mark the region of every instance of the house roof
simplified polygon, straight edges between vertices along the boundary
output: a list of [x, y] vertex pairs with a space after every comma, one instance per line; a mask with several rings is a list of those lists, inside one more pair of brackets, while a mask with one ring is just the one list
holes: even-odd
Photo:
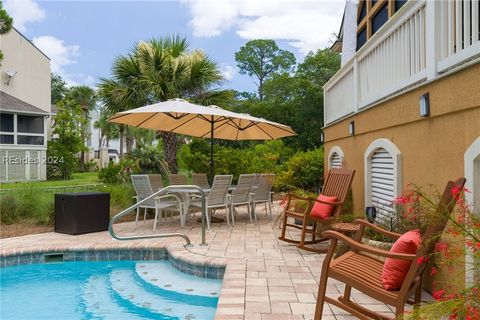
[[12, 111], [16, 112], [27, 113], [42, 114], [49, 115], [50, 113], [45, 111], [30, 104], [12, 96], [4, 92], [0, 92], [0, 111]]
[[330, 48], [333, 52], [341, 53], [342, 51], [343, 36], [344, 30], [345, 8], [343, 13], [342, 20], [338, 34], [336, 39]]

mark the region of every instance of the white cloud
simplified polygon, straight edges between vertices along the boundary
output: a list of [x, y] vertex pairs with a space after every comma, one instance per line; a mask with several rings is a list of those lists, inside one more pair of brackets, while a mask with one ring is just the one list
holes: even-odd
[[221, 64], [219, 70], [220, 68], [220, 72], [225, 79], [229, 81], [232, 80], [236, 73], [236, 69], [230, 65], [226, 64]]
[[80, 55], [80, 47], [77, 45], [66, 45], [63, 40], [50, 36], [39, 36], [41, 37], [36, 37], [31, 41], [51, 59], [51, 72], [58, 74], [70, 85], [77, 85], [80, 79], [81, 82], [86, 82], [90, 81], [86, 75], [80, 74], [68, 74], [65, 69], [66, 66], [76, 63], [75, 58]]
[[15, 28], [16, 28], [21, 32], [26, 32], [26, 24], [32, 22], [36, 22], [40, 21], [44, 19], [46, 15], [44, 10], [33, 0], [5, 0], [3, 4], [7, 12], [12, 16]]
[[262, 38], [266, 38], [278, 40], [285, 40], [305, 54], [312, 50], [328, 46], [333, 33], [338, 32], [345, 2], [341, 1], [299, 0], [185, 0], [181, 1], [188, 6], [192, 17], [190, 22], [194, 35], [198, 37], [210, 37], [217, 36], [226, 31], [233, 29], [241, 37], [248, 40]]

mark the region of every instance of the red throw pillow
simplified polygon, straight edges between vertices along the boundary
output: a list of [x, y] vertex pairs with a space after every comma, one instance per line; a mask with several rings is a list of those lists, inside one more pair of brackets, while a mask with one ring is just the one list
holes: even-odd
[[[382, 283], [384, 288], [388, 290], [393, 290], [400, 289], [411, 265], [412, 261], [410, 260], [406, 260], [387, 258], [384, 265], [382, 275]], [[413, 230], [407, 232], [397, 239], [390, 251], [392, 253], [415, 254], [421, 244], [420, 230]]]
[[[316, 217], [327, 220], [332, 214], [335, 207], [335, 206], [336, 205], [317, 202], [316, 201], [311, 211], [311, 216]], [[333, 203], [337, 201], [337, 197], [335, 196], [331, 197], [320, 194], [317, 199], [322, 201], [324, 202]]]

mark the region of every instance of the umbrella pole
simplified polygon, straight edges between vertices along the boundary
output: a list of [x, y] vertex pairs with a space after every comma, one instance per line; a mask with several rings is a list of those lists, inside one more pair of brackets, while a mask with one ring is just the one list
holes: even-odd
[[213, 184], [214, 174], [214, 146], [213, 142], [214, 136], [214, 118], [212, 114], [211, 118], [211, 122], [210, 145], [210, 181], [211, 186]]

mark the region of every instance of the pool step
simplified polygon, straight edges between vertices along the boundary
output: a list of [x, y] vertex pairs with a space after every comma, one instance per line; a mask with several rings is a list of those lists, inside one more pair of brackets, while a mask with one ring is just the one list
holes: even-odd
[[186, 274], [172, 267], [168, 261], [146, 261], [137, 263], [135, 269], [136, 273], [141, 279], [155, 287], [157, 287], [167, 291], [171, 291], [188, 295], [218, 298], [221, 287], [221, 283], [219, 280], [213, 279], [200, 278], [192, 275]]
[[129, 313], [128, 310], [119, 306], [113, 298], [109, 282], [109, 278], [106, 274], [102, 276], [92, 276], [82, 285], [82, 294], [86, 317], [84, 318], [93, 319], [115, 320], [124, 318], [128, 312], [128, 319], [135, 320], [145, 319], [145, 317]]
[[119, 300], [124, 300], [120, 303], [130, 304], [138, 308], [142, 308], [156, 315], [167, 317], [175, 317], [184, 320], [207, 319], [213, 319], [216, 309], [215, 304], [206, 306], [190, 304], [182, 300], [182, 295], [171, 294], [167, 296], [153, 293], [144, 286], [134, 271], [130, 270], [113, 270], [110, 275], [109, 281], [112, 289]]

